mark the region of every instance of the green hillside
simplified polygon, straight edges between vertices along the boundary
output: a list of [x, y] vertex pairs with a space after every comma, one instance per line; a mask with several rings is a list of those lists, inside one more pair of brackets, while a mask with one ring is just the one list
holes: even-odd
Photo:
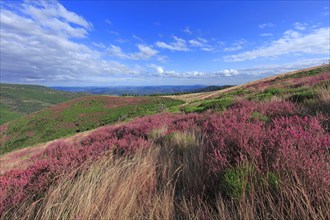
[[29, 85], [7, 84], [0, 84], [0, 124], [2, 124], [25, 115], [62, 102], [77, 98], [87, 94], [81, 93], [73, 93], [54, 90], [43, 86]]
[[[237, 99], [266, 102], [274, 100], [283, 100], [297, 103], [314, 112], [314, 111], [329, 113], [330, 105], [328, 101], [328, 93], [330, 86], [330, 65], [326, 65], [306, 70], [298, 71], [292, 74], [290, 73], [276, 76], [260, 80], [240, 86], [233, 87], [229, 90], [218, 94], [215, 94], [206, 99], [200, 99], [197, 95], [195, 100], [182, 107], [181, 110], [187, 113], [194, 112], [203, 112], [207, 110], [216, 111], [223, 111]], [[179, 95], [177, 98], [180, 99]]]
[[21, 148], [67, 136], [92, 129], [115, 122], [125, 121], [127, 119], [140, 116], [152, 114], [163, 111], [167, 108], [184, 103], [182, 101], [159, 97], [125, 97], [103, 96], [85, 96], [47, 108], [35, 113], [22, 117], [10, 122], [6, 125], [0, 126], [0, 140], [2, 144], [1, 148], [1, 153], [9, 152], [15, 149]]

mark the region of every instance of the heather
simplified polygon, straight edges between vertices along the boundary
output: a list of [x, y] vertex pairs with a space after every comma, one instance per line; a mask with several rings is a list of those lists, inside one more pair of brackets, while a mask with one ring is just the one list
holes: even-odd
[[328, 219], [330, 211], [327, 203], [330, 199], [330, 175], [329, 164], [330, 136], [327, 130], [329, 115], [319, 114], [310, 115], [303, 113], [300, 105], [287, 101], [257, 102], [245, 100], [235, 100], [228, 106], [226, 111], [207, 113], [175, 114], [165, 113], [144, 117], [122, 125], [102, 127], [77, 143], [72, 144], [61, 141], [55, 142], [42, 151], [33, 156], [34, 163], [26, 169], [10, 171], [0, 176], [0, 197], [2, 218], [7, 219], [102, 219], [114, 218], [119, 219], [135, 218], [168, 219], [288, 219]]
[[7, 127], [4, 131], [0, 133], [0, 140], [2, 144], [0, 150], [1, 154], [17, 149], [60, 138], [106, 125], [127, 120], [136, 117], [153, 114], [163, 111], [170, 107], [182, 104], [181, 101], [160, 97], [124, 97], [102, 96], [87, 96], [59, 104], [43, 110], [18, 119], [10, 122], [6, 125], [1, 125]]
[[[195, 99], [193, 96], [186, 97], [187, 105], [182, 106], [181, 110], [186, 113], [197, 112], [204, 112], [209, 110], [214, 111], [225, 111], [231, 103], [236, 99], [246, 99], [259, 102], [266, 102], [274, 100], [283, 100], [297, 103], [307, 108], [313, 108], [308, 114], [315, 114], [316, 112], [329, 113], [325, 104], [320, 105], [320, 103], [324, 103], [325, 95], [322, 99], [319, 95], [321, 89], [325, 93], [329, 93], [330, 71], [330, 65], [324, 65], [319, 67], [297, 72], [274, 76], [253, 82], [237, 86], [222, 90], [217, 93], [206, 93], [202, 94]], [[325, 103], [329, 103], [329, 100], [326, 100]]]

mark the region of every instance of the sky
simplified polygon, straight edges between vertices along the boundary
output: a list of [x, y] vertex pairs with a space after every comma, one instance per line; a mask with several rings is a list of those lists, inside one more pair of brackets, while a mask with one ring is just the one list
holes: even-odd
[[13, 83], [36, 84], [50, 86], [107, 86], [184, 85], [235, 85], [289, 71], [329, 63], [330, 54], [329, 1], [176, 1], [50, 1], [31, 0], [27, 1], [0, 0], [0, 41], [1, 57], [0, 62], [1, 82]]

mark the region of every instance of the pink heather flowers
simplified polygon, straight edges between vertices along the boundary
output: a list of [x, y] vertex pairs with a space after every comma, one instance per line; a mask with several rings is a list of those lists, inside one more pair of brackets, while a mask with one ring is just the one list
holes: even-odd
[[[323, 189], [329, 189], [330, 185], [329, 157], [330, 145], [330, 135], [321, 125], [324, 118], [312, 116], [299, 116], [295, 105], [289, 102], [283, 102], [258, 103], [247, 101], [238, 101], [226, 111], [221, 114], [212, 113], [202, 114], [160, 114], [141, 118], [120, 126], [108, 126], [98, 130], [84, 139], [78, 144], [69, 144], [62, 141], [55, 142], [44, 151], [33, 156], [34, 164], [22, 171], [11, 170], [0, 177], [0, 214], [18, 205], [27, 199], [36, 199], [41, 198], [51, 185], [56, 183], [58, 179], [65, 176], [73, 178], [72, 169], [84, 169], [98, 159], [113, 152], [123, 155], [131, 154], [138, 149], [144, 148], [155, 147], [150, 137], [150, 133], [155, 129], [163, 127], [167, 128], [165, 135], [175, 132], [191, 131], [198, 132], [203, 138], [203, 146], [209, 158], [207, 166], [211, 175], [219, 175], [227, 168], [237, 166], [244, 162], [252, 163], [259, 172], [271, 171], [280, 174], [284, 179], [286, 175], [301, 175], [310, 186], [321, 193]], [[253, 112], [257, 112], [268, 119], [267, 121], [251, 117]]]

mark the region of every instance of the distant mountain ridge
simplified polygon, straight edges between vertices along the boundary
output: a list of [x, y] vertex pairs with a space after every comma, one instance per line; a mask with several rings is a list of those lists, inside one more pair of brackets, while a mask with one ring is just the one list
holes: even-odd
[[97, 94], [118, 95], [124, 95], [128, 94], [133, 95], [144, 95], [165, 94], [180, 93], [187, 92], [191, 92], [200, 89], [208, 88], [204, 85], [190, 85], [188, 86], [125, 86], [103, 87], [96, 87], [92, 86], [82, 87], [63, 87], [59, 86], [55, 87], [50, 87], [50, 88], [62, 91], [71, 92], [85, 92], [93, 94]]

